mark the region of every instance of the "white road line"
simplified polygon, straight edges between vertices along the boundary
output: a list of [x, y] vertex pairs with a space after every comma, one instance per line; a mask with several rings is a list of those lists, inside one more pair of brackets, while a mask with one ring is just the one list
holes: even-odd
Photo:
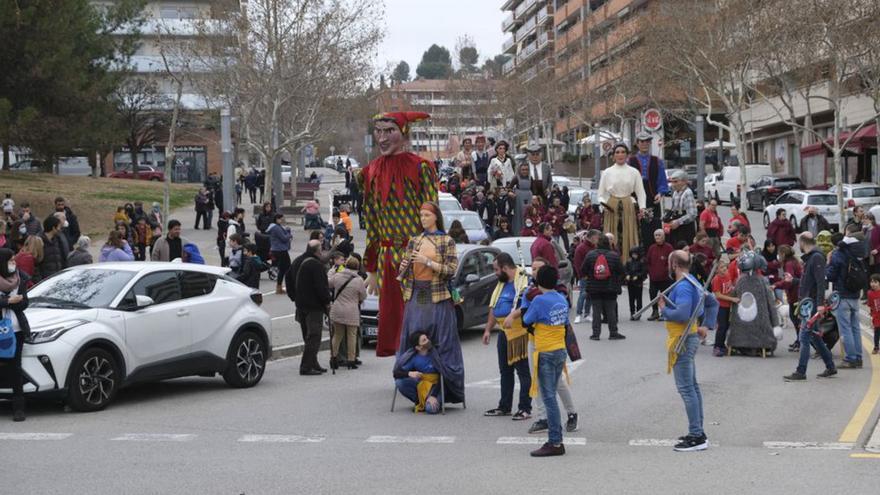
[[852, 450], [854, 445], [851, 443], [841, 443], [831, 442], [827, 443], [813, 442], [796, 442], [774, 441], [763, 442], [763, 447], [770, 449], [796, 449], [819, 450]]
[[72, 436], [72, 433], [8, 433], [0, 432], [0, 440], [10, 440], [33, 441], [56, 440], [63, 440]]
[[275, 321], [284, 319], [291, 318], [295, 316], [295, 313], [291, 314], [285, 315], [271, 318], [271, 321]]
[[364, 441], [367, 443], [416, 443], [423, 444], [427, 443], [446, 444], [450, 444], [455, 442], [455, 437], [451, 436], [380, 436], [371, 436]]
[[661, 439], [635, 439], [629, 441], [629, 446], [644, 447], [671, 447], [675, 446], [678, 442], [677, 440]]
[[[542, 436], [534, 436], [530, 437], [499, 437], [495, 444], [504, 445], [541, 445], [546, 442], [546, 437]], [[586, 438], [582, 437], [564, 437], [563, 440], [564, 445], [568, 446], [572, 445], [579, 446], [586, 446]]]
[[196, 438], [196, 435], [192, 434], [160, 434], [138, 433], [129, 433], [110, 439], [114, 441], [130, 441], [153, 442], [185, 442], [190, 441]]
[[[494, 378], [492, 379], [484, 380], [472, 382], [465, 385], [466, 388], [477, 388], [496, 389], [500, 389], [500, 378]], [[573, 362], [567, 362], [567, 366], [569, 374], [572, 373], [585, 363], [584, 359]], [[564, 374], [563, 376], [559, 379], [564, 379]]]
[[258, 435], [245, 435], [238, 439], [238, 442], [251, 443], [259, 442], [268, 443], [319, 443], [324, 441], [326, 437], [320, 436], [283, 435], [268, 434], [270, 435], [256, 434]]

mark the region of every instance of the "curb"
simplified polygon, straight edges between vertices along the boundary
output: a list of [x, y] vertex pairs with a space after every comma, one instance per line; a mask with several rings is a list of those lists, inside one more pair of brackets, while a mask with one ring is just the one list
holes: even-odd
[[[272, 354], [269, 361], [298, 356], [303, 353], [305, 345], [304, 343], [295, 343], [297, 344], [292, 344], [275, 347], [272, 348]], [[319, 350], [322, 351], [330, 349], [330, 338], [322, 338]]]
[[[874, 427], [869, 427], [872, 432], [868, 437], [867, 443], [864, 447], [866, 451], [874, 453], [880, 453], [880, 412], [874, 411], [872, 418], [868, 421], [874, 423]], [[861, 323], [869, 329], [873, 329], [872, 320], [870, 314], [860, 308], [860, 317]]]

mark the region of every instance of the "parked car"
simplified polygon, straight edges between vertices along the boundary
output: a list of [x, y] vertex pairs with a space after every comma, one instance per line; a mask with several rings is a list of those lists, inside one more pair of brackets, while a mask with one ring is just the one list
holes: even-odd
[[577, 187], [574, 187], [569, 189], [569, 194], [570, 202], [569, 200], [568, 214], [572, 220], [576, 220], [575, 216], [577, 209], [582, 203], [584, 195], [588, 192], [592, 205], [598, 205], [598, 191], [594, 189], [585, 189]]
[[[353, 157], [346, 155], [332, 155], [324, 158], [324, 167], [332, 169], [337, 170], [337, 172], [344, 172], [347, 158], [350, 161], [353, 168], [357, 168], [361, 166], [358, 161]], [[340, 158], [342, 162], [342, 168], [338, 167], [338, 162]]]
[[130, 164], [126, 164], [117, 169], [108, 176], [112, 178], [138, 179], [143, 180], [158, 181], [160, 182], [165, 180], [165, 176], [163, 172], [149, 165], [138, 165], [138, 172], [136, 178], [132, 172], [132, 168]]
[[[872, 183], [860, 183], [858, 184], [843, 184], [844, 198], [844, 205], [849, 211], [856, 206], [861, 206], [869, 208], [880, 203], [880, 186]], [[836, 186], [831, 186], [828, 191], [837, 194]]]
[[720, 173], [711, 173], [706, 176], [704, 183], [705, 198], [717, 198], [717, 180]]
[[786, 191], [807, 189], [799, 177], [790, 175], [766, 175], [761, 177], [754, 183], [750, 185], [750, 189], [746, 194], [746, 207], [749, 211], [753, 209], [759, 211], [774, 202], [779, 195]]
[[51, 172], [52, 168], [48, 162], [40, 160], [26, 159], [28, 160], [22, 160], [18, 162], [10, 164], [9, 170], [13, 172]]
[[[742, 197], [740, 179], [741, 170], [739, 166], [724, 166], [720, 173], [716, 181], [714, 197], [719, 203], [723, 201], [730, 203], [734, 200]], [[747, 189], [750, 184], [754, 184], [760, 177], [773, 174], [769, 164], [745, 164], [746, 178], [745, 182]]]
[[568, 187], [569, 189], [574, 185], [574, 181], [570, 178], [565, 176], [552, 175], [551, 177], [553, 185], [557, 185], [561, 188], [564, 187]]
[[[451, 282], [453, 287], [458, 289], [463, 299], [462, 303], [455, 308], [459, 333], [471, 327], [484, 325], [488, 318], [488, 306], [490, 297], [497, 283], [497, 278], [494, 272], [493, 262], [500, 251], [495, 247], [469, 244], [457, 244], [456, 249], [459, 263], [456, 273]], [[376, 340], [379, 314], [378, 296], [369, 295], [361, 306], [362, 345]]]
[[485, 224], [480, 216], [475, 212], [466, 210], [446, 211], [441, 210], [443, 215], [443, 219], [444, 225], [447, 231], [453, 221], [458, 220], [466, 232], [470, 242], [476, 244], [488, 238], [488, 232]]
[[[531, 265], [532, 261], [530, 251], [532, 243], [535, 241], [536, 237], [510, 237], [496, 240], [491, 245], [506, 253], [510, 254], [516, 263], [524, 263], [527, 272], [531, 275]], [[553, 245], [556, 251], [560, 279], [565, 285], [569, 287], [569, 294], [571, 294], [571, 283], [574, 275], [574, 271], [563, 248], [554, 242]], [[521, 247], [516, 247], [519, 241]]]
[[824, 191], [802, 190], [792, 190], [781, 194], [774, 203], [764, 208], [763, 223], [766, 228], [775, 217], [778, 209], [784, 208], [794, 228], [797, 229], [802, 219], [806, 216], [808, 207], [816, 207], [818, 211], [829, 223], [832, 229], [839, 230], [841, 226], [845, 224], [845, 220], [841, 222], [841, 216], [838, 211], [836, 194]]
[[460, 202], [452, 194], [448, 193], [440, 192], [438, 195], [438, 201], [441, 212], [445, 213], [449, 211], [458, 211], [462, 210]]
[[[241, 388], [252, 387], [261, 381], [271, 350], [271, 319], [259, 306], [263, 300], [260, 293], [227, 276], [228, 269], [203, 265], [168, 263], [125, 262], [78, 266], [60, 272], [36, 285], [28, 293], [30, 304], [26, 312], [32, 333], [23, 346], [22, 364], [26, 379], [24, 389], [27, 394], [62, 397], [72, 409], [79, 411], [97, 411], [111, 403], [120, 389], [131, 384], [189, 376], [213, 376], [219, 372], [230, 386]], [[7, 382], [0, 385], [0, 397], [12, 394]]]

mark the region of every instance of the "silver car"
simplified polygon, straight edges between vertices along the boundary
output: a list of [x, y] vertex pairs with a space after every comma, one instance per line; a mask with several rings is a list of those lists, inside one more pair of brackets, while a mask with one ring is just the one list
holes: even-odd
[[[537, 237], [509, 237], [496, 240], [491, 245], [497, 248], [501, 251], [509, 254], [517, 264], [524, 263], [527, 272], [531, 275], [531, 247]], [[571, 294], [571, 286], [574, 275], [574, 271], [572, 266], [568, 259], [566, 254], [562, 247], [553, 242], [557, 257], [560, 280], [563, 283], [569, 288], [569, 294]], [[519, 241], [519, 247], [516, 245]]]
[[459, 210], [457, 211], [443, 211], [443, 221], [447, 231], [454, 220], [458, 220], [467, 234], [470, 243], [476, 244], [488, 238], [488, 233], [484, 222], [476, 212], [465, 210]]

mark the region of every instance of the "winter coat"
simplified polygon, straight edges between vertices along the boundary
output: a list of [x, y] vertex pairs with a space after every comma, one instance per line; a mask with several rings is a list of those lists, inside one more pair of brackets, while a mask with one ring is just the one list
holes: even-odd
[[266, 232], [268, 233], [270, 240], [270, 251], [277, 252], [286, 252], [290, 250], [292, 237], [290, 229], [279, 224], [274, 223], [269, 225]]
[[803, 274], [803, 270], [800, 263], [795, 260], [785, 261], [782, 267], [783, 274], [790, 274], [793, 279], [789, 282], [785, 281], [784, 277], [775, 283], [774, 288], [785, 290], [787, 304], [794, 304], [799, 300], [798, 296], [800, 280]]
[[[620, 255], [615, 251], [598, 248], [589, 252], [585, 258], [581, 270], [586, 280], [586, 289], [591, 297], [604, 298], [614, 298], [621, 293], [621, 285], [625, 272], [624, 267], [621, 262]], [[604, 280], [597, 280], [594, 275], [595, 265], [600, 255], [604, 255], [610, 270], [610, 276]]]
[[[331, 322], [347, 325], [356, 326], [360, 326], [360, 305], [367, 297], [365, 283], [355, 271], [348, 269], [339, 272], [333, 273], [329, 280], [329, 286], [331, 290], [336, 296], [336, 300], [332, 303], [329, 316]], [[348, 282], [344, 288], [342, 286]], [[341, 292], [338, 291], [343, 288]]]
[[798, 301], [808, 297], [815, 303], [814, 307], [820, 305], [824, 300], [824, 295], [826, 288], [825, 272], [826, 266], [825, 256], [816, 248], [802, 256], [803, 271], [799, 282], [798, 295]]
[[297, 309], [302, 309], [305, 311], [322, 311], [326, 309], [330, 303], [331, 298], [328, 279], [324, 264], [317, 258], [313, 256], [309, 256], [302, 260], [297, 270], [295, 287], [308, 290], [296, 290], [295, 297], [295, 302]]
[[[829, 222], [821, 214], [817, 214], [817, 233], [826, 230], [831, 230]], [[797, 229], [797, 233], [802, 233], [808, 230], [808, 223], [810, 219], [810, 215], [805, 215], [801, 220]]]
[[847, 298], [851, 299], [860, 297], [859, 291], [852, 291], [846, 288], [845, 280], [848, 274], [848, 265], [851, 259], [865, 260], [867, 254], [864, 242], [856, 237], [848, 237], [839, 243], [837, 249], [832, 253], [830, 262], [825, 270], [825, 274], [826, 280], [832, 284], [833, 290], [837, 291], [841, 298]]
[[[728, 347], [742, 349], [758, 349], [775, 350], [777, 343], [772, 328], [780, 325], [779, 314], [775, 305], [775, 296], [768, 282], [757, 273], [747, 274], [741, 274], [731, 295], [741, 299], [740, 303], [734, 305], [731, 311], [731, 319], [727, 342]], [[746, 293], [751, 293], [754, 297], [757, 313], [751, 321], [746, 321], [741, 318], [741, 308], [744, 302], [743, 298]]]
[[650, 282], [656, 282], [670, 281], [669, 275], [668, 258], [674, 249], [670, 244], [664, 242], [661, 246], [656, 243], [652, 243], [647, 249], [646, 260]]
[[552, 226], [554, 236], [558, 236], [562, 234], [564, 224], [568, 216], [566, 210], [561, 206], [559, 207], [550, 207], [545, 214], [543, 220]]
[[15, 304], [9, 304], [9, 297], [6, 293], [0, 292], [0, 310], [5, 309], [13, 312], [18, 322], [20, 330], [15, 337], [20, 338], [27, 338], [30, 334], [30, 327], [25, 312], [29, 304], [29, 300], [27, 294], [27, 290], [30, 280], [28, 276], [19, 271], [19, 285], [17, 289], [17, 294], [22, 296], [22, 300]]
[[791, 247], [795, 246], [796, 235], [794, 228], [788, 219], [775, 219], [769, 224], [767, 232], [767, 238], [773, 241], [774, 244], [778, 247], [783, 245], [787, 245]]
[[626, 263], [625, 268], [625, 275], [630, 280], [625, 281], [626, 285], [639, 287], [642, 286], [647, 276], [647, 266], [641, 258], [635, 259], [630, 258]]
[[88, 251], [77, 248], [68, 255], [68, 265], [69, 267], [89, 264], [93, 264], [93, 257]]
[[117, 248], [113, 246], [105, 244], [101, 249], [99, 260], [99, 262], [115, 262], [134, 261], [134, 256], [128, 243], [124, 243], [122, 248]]
[[530, 250], [531, 257], [533, 260], [538, 257], [542, 257], [548, 261], [551, 266], [558, 269], [558, 261], [556, 256], [556, 252], [551, 242], [551, 240], [543, 235], [538, 235], [536, 239], [532, 244]]
[[44, 252], [43, 259], [39, 264], [38, 269], [39, 275], [38, 280], [44, 279], [66, 268], [67, 268], [67, 253], [64, 249], [60, 236], [63, 235], [59, 233], [50, 241], [45, 233], [40, 235], [44, 245]]
[[259, 289], [261, 272], [267, 268], [259, 256], [247, 257], [246, 255], [243, 259], [241, 269], [235, 278], [249, 287]]
[[576, 275], [578, 279], [583, 279], [586, 275], [580, 271], [584, 261], [588, 253], [596, 247], [588, 240], [584, 240], [579, 243], [574, 253], [573, 264], [576, 271]]
[[[172, 261], [170, 258], [170, 248], [168, 244], [167, 236], [161, 236], [156, 241], [153, 246], [151, 254], [151, 261]], [[181, 246], [181, 256], [183, 253], [183, 246], [191, 242], [180, 236]]]
[[258, 216], [256, 222], [256, 226], [259, 232], [265, 233], [268, 228], [274, 221], [275, 212], [264, 213], [266, 212], [261, 212]]
[[74, 246], [81, 235], [81, 232], [77, 217], [70, 208], [65, 206], [64, 209], [65, 217], [68, 223], [68, 228], [63, 229], [68, 241], [69, 246]]

